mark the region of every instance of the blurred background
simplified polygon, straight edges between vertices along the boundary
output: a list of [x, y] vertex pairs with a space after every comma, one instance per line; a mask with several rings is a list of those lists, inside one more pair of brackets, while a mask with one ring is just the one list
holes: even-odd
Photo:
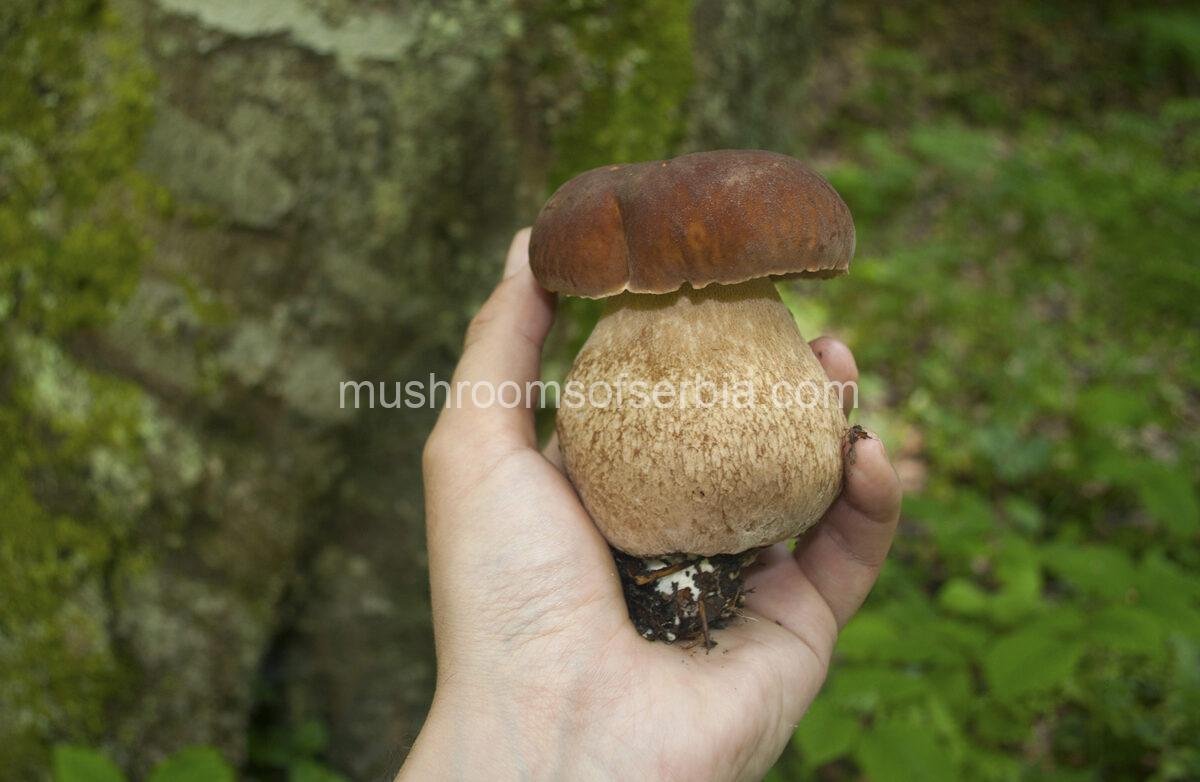
[[[341, 379], [402, 380], [450, 372], [466, 321], [497, 278], [506, 244], [559, 183], [588, 167], [719, 147], [762, 147], [800, 156], [830, 179], [855, 213], [860, 247], [849, 277], [785, 290], [805, 336], [833, 333], [852, 345], [864, 374], [861, 421], [886, 439], [907, 487], [901, 536], [875, 593], [841, 640], [831, 679], [770, 779], [1200, 779], [1200, 710], [1200, 11], [1195, 4], [700, 0], [406, 0], [5, 0], [0, 7], [0, 778], [18, 780], [377, 779], [397, 768], [430, 699], [433, 669], [418, 458], [431, 412], [339, 409]], [[562, 374], [597, 313], [568, 301], [547, 353], [547, 374]]]

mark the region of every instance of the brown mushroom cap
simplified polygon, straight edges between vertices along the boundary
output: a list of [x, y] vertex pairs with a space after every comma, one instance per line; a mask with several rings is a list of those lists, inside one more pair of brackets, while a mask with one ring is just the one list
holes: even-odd
[[712, 283], [735, 284], [766, 276], [835, 276], [846, 272], [856, 244], [850, 210], [827, 181], [792, 157], [761, 150], [723, 150], [688, 154], [671, 160], [606, 166], [588, 171], [566, 182], [546, 203], [534, 224], [530, 248], [531, 266], [539, 282], [550, 291], [597, 299], [626, 291], [659, 294], [677, 290], [686, 283], [697, 289]]

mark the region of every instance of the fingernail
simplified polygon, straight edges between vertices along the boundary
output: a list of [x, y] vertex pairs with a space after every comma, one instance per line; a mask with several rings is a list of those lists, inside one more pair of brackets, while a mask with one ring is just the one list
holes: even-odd
[[529, 260], [528, 255], [530, 228], [526, 227], [517, 232], [508, 251], [503, 276], [506, 279], [514, 275], [524, 267], [528, 265]]

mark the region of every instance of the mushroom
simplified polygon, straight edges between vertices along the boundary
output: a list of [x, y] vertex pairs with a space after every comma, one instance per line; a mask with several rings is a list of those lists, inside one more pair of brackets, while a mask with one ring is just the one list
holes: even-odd
[[635, 624], [648, 637], [675, 640], [694, 636], [733, 614], [741, 598], [741, 571], [758, 549], [798, 535], [816, 523], [839, 493], [842, 481], [842, 442], [848, 428], [839, 397], [776, 291], [773, 278], [837, 276], [847, 271], [856, 241], [850, 210], [826, 181], [792, 157], [764, 151], [725, 150], [690, 154], [673, 159], [593, 169], [567, 182], [546, 202], [533, 227], [530, 249], [532, 270], [543, 287], [563, 294], [604, 299], [604, 312], [568, 372], [557, 416], [559, 442], [566, 472], [602, 534], [616, 550]]

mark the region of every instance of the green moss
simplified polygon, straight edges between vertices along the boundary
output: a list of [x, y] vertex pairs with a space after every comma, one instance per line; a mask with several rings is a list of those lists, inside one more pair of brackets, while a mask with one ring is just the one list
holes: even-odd
[[[551, 190], [585, 170], [616, 162], [633, 162], [676, 155], [686, 132], [688, 96], [694, 82], [692, 43], [693, 0], [665, 0], [605, 2], [601, 0], [577, 0], [567, 3], [538, 3], [523, 16], [528, 45], [522, 52], [529, 60], [532, 88], [553, 94], [545, 111], [550, 152], [546, 189]], [[572, 356], [599, 316], [599, 303], [582, 299], [564, 299], [564, 320], [576, 324], [563, 353]]]
[[150, 116], [151, 75], [137, 60], [132, 45], [115, 34], [117, 22], [98, 3], [75, 0], [47, 3], [20, 0], [0, 13], [0, 27], [7, 32], [0, 54], [0, 76], [7, 87], [0, 98], [0, 279], [7, 294], [5, 317], [41, 331], [60, 332], [103, 320], [113, 303], [124, 300], [136, 285], [138, 260], [144, 250], [134, 219], [148, 187], [130, 171]]
[[138, 432], [142, 415], [141, 394], [134, 387], [83, 370], [59, 344], [78, 329], [99, 324], [134, 291], [145, 246], [137, 221], [150, 188], [131, 171], [150, 114], [151, 76], [103, 3], [86, 0], [16, 0], [0, 8], [0, 182], [0, 372], [0, 592], [0, 765], [17, 779], [43, 776], [52, 739], [93, 740], [102, 733], [105, 702], [118, 688], [123, 673], [108, 632], [107, 575], [124, 543], [145, 482]]
[[0, 724], [0, 764], [29, 770], [43, 763], [48, 740], [58, 736], [89, 740], [102, 733], [105, 701], [119, 685], [121, 671], [108, 634], [107, 575], [130, 530], [132, 498], [144, 496], [145, 476], [139, 475], [140, 447], [136, 440], [139, 392], [122, 384], [91, 377], [77, 367], [48, 339], [11, 335], [2, 347], [10, 373], [0, 415], [0, 440], [7, 444], [0, 456], [0, 505], [6, 510], [0, 525], [0, 630], [0, 712], [18, 717]]
[[566, 4], [548, 4], [530, 13], [526, 21], [533, 33], [529, 39], [544, 42], [565, 41], [564, 46], [540, 46], [546, 58], [536, 64], [538, 72], [555, 76], [561, 101], [555, 112], [550, 131], [553, 159], [549, 178], [554, 187], [583, 170], [611, 163], [651, 159], [672, 155], [685, 130], [685, 101], [693, 81], [691, 13], [691, 0], [652, 0], [648, 2], [577, 0]]

